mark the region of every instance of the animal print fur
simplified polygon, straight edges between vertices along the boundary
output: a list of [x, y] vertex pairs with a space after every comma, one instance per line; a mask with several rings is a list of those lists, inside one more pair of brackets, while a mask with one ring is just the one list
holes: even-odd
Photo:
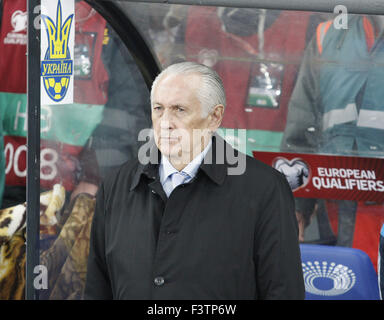
[[24, 229], [16, 232], [9, 240], [0, 247], [0, 300], [17, 300], [24, 299], [25, 295], [25, 272], [26, 258], [25, 251], [26, 253]]
[[[26, 203], [0, 210], [0, 300], [9, 299], [15, 300], [24, 299], [25, 293], [25, 277], [26, 247], [25, 243], [26, 221]], [[63, 207], [65, 200], [65, 189], [59, 185], [55, 185], [53, 190], [41, 194], [40, 199], [41, 208], [40, 213], [40, 220], [41, 230], [45, 227], [49, 230], [57, 223], [56, 214]]]

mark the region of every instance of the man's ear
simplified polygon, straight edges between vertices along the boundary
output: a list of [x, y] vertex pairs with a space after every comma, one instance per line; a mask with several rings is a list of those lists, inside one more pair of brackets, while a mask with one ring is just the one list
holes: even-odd
[[209, 129], [213, 132], [217, 130], [220, 126], [223, 118], [224, 112], [224, 106], [220, 104], [221, 105], [216, 105], [209, 115]]

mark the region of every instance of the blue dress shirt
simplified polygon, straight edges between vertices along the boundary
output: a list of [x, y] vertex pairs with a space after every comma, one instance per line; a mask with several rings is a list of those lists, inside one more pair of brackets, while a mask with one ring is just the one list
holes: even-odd
[[[160, 181], [168, 198], [172, 192], [175, 188], [172, 182], [172, 175], [179, 172], [178, 170], [173, 167], [168, 158], [163, 155], [162, 154], [160, 163], [159, 170]], [[191, 181], [195, 176], [205, 156], [212, 145], [212, 141], [211, 140], [204, 150], [197, 156], [182, 170], [180, 172], [182, 174], [185, 176], [183, 183], [187, 183]]]

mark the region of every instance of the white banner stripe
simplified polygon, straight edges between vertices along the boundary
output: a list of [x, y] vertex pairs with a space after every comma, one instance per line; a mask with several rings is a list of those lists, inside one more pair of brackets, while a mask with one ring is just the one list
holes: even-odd
[[352, 103], [347, 105], [344, 109], [336, 109], [329, 111], [323, 115], [323, 131], [324, 131], [336, 125], [350, 122], [355, 121], [358, 119], [358, 115], [357, 111], [356, 104]]
[[384, 130], [384, 112], [382, 111], [370, 110], [361, 110], [359, 114], [357, 125], [359, 127], [364, 127], [378, 129]]

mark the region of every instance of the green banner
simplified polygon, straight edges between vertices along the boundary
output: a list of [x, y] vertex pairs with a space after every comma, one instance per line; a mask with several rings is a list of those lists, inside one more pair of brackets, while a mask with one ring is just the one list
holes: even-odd
[[[68, 105], [41, 105], [41, 138], [47, 140], [58, 141], [68, 144], [78, 146], [83, 146], [102, 119], [104, 107], [103, 105], [74, 104]], [[0, 93], [0, 113], [3, 124], [4, 135], [27, 137], [27, 94], [4, 93]]]

